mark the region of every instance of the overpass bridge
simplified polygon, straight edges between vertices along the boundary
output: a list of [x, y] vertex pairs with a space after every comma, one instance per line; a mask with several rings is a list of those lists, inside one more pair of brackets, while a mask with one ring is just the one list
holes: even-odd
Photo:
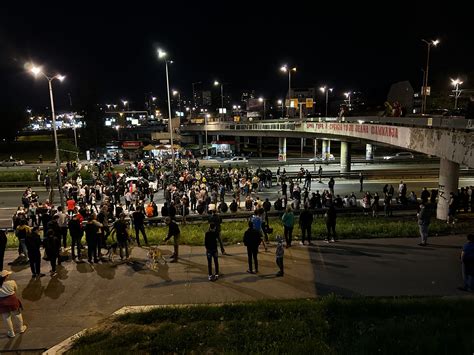
[[299, 120], [268, 120], [238, 123], [230, 122], [212, 122], [200, 125], [194, 124], [181, 127], [182, 134], [197, 134], [201, 144], [203, 134], [238, 137], [257, 137], [260, 147], [265, 137], [274, 137], [279, 138], [279, 160], [286, 160], [286, 138], [306, 138], [313, 139], [316, 148], [318, 139], [322, 139], [322, 153], [330, 153], [330, 140], [337, 140], [341, 142], [341, 152], [340, 156], [341, 172], [345, 173], [350, 171], [351, 163], [351, 144], [355, 142], [367, 143], [368, 156], [374, 144], [382, 144], [435, 156], [440, 157], [439, 188], [439, 198], [437, 212], [437, 217], [441, 219], [447, 219], [450, 192], [457, 193], [459, 176], [459, 166], [464, 165], [474, 169], [474, 120], [467, 120], [462, 117], [368, 117], [318, 118]]

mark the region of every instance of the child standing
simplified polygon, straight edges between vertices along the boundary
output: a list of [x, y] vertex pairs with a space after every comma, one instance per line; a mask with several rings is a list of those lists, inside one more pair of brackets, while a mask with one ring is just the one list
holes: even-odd
[[279, 270], [276, 276], [280, 277], [284, 275], [284, 269], [283, 258], [284, 254], [283, 241], [282, 237], [278, 236], [276, 239], [277, 243], [276, 252], [276, 264], [278, 265], [279, 269]]

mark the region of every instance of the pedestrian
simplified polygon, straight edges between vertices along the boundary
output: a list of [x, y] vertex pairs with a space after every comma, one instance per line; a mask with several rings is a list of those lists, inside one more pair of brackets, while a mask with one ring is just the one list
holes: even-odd
[[38, 182], [41, 182], [41, 177], [42, 173], [40, 167], [37, 167], [36, 171], [37, 179]]
[[23, 323], [22, 310], [22, 305], [16, 294], [18, 290], [18, 287], [15, 281], [8, 279], [12, 272], [3, 269], [0, 273], [0, 312], [7, 328], [7, 336], [11, 338], [15, 337], [15, 328], [13, 322], [15, 324], [19, 334], [26, 332], [27, 326]]
[[146, 217], [144, 213], [143, 207], [141, 207], [132, 213], [133, 222], [134, 226], [137, 245], [140, 246], [139, 234], [140, 232], [142, 233], [145, 244], [148, 245], [147, 235], [146, 234], [144, 224], [145, 217]]
[[276, 263], [279, 268], [279, 270], [276, 275], [276, 276], [280, 277], [284, 275], [284, 265], [283, 260], [284, 256], [283, 239], [281, 236], [277, 236], [276, 241], [277, 241], [276, 254]]
[[3, 270], [4, 256], [7, 244], [7, 238], [5, 230], [1, 229], [3, 230], [0, 230], [0, 269]]
[[214, 228], [218, 235], [218, 239], [222, 255], [223, 254], [225, 254], [225, 250], [222, 241], [221, 235], [221, 231], [222, 217], [216, 213], [218, 212], [216, 211], [218, 210], [214, 209], [211, 211], [211, 215], [208, 219], [208, 221], [210, 225], [214, 225]]
[[335, 181], [333, 177], [331, 177], [328, 183], [328, 186], [330, 193], [333, 198], [334, 195], [334, 189]]
[[171, 257], [170, 263], [175, 263], [178, 261], [178, 257], [179, 253], [178, 254], [179, 247], [180, 231], [179, 227], [176, 222], [169, 217], [166, 217], [165, 220], [166, 225], [169, 227], [167, 236], [164, 240], [165, 242], [169, 240], [172, 236], [174, 239], [174, 252]]
[[26, 239], [26, 243], [28, 251], [28, 256], [31, 270], [32, 274], [32, 278], [41, 277], [45, 276], [45, 274], [42, 274], [40, 270], [41, 268], [41, 254], [40, 250], [41, 244], [41, 239], [38, 231], [38, 227], [34, 227], [31, 232], [31, 233], [27, 235]]
[[286, 210], [281, 219], [284, 227], [284, 234], [286, 242], [286, 248], [292, 247], [291, 246], [292, 239], [292, 235], [294, 224], [294, 215], [290, 206], [289, 205], [286, 209]]
[[464, 244], [461, 254], [460, 258], [462, 263], [462, 274], [464, 282], [464, 287], [460, 288], [463, 290], [473, 292], [474, 290], [474, 234], [468, 234], [467, 237], [468, 242]]
[[336, 241], [336, 229], [335, 231], [336, 225], [337, 213], [335, 208], [333, 204], [331, 204], [325, 214], [326, 223], [327, 231], [327, 236], [326, 241], [327, 243]]
[[263, 230], [264, 222], [262, 217], [263, 213], [263, 208], [256, 208], [255, 211], [254, 215], [250, 218], [251, 223], [252, 221], [253, 228], [257, 231], [260, 236], [261, 244], [263, 244], [264, 250], [268, 251], [267, 247], [263, 238], [264, 232]]
[[249, 267], [247, 271], [248, 273], [253, 274], [254, 272], [253, 263], [255, 268], [255, 273], [258, 273], [258, 260], [257, 256], [258, 252], [258, 248], [261, 242], [261, 235], [255, 230], [251, 221], [248, 221], [248, 229], [244, 232], [243, 243], [247, 247], [248, 263]]
[[115, 221], [111, 232], [111, 236], [115, 232], [121, 260], [125, 259], [124, 258], [123, 249], [125, 249], [125, 257], [127, 260], [130, 258], [129, 253], [129, 249], [128, 245], [129, 235], [127, 223], [125, 220], [125, 213], [121, 213], [118, 220]]
[[308, 245], [312, 245], [311, 240], [311, 229], [313, 221], [313, 214], [309, 209], [307, 204], [305, 204], [304, 209], [301, 213], [299, 219], [299, 227], [300, 225], [302, 239], [301, 244], [304, 245], [306, 238], [308, 242]]
[[417, 244], [420, 246], [426, 246], [427, 244], [428, 233], [431, 216], [431, 205], [427, 202], [422, 202], [419, 207], [419, 210], [417, 214], [419, 229], [421, 239], [421, 243]]
[[[221, 239], [217, 230], [217, 226], [213, 223], [210, 223], [209, 230], [205, 234], [205, 243], [206, 253], [208, 265], [208, 280], [213, 281], [218, 280], [219, 276], [218, 251], [218, 247], [217, 242], [221, 243]], [[212, 261], [214, 261], [215, 273], [212, 272]]]
[[322, 176], [323, 170], [321, 165], [320, 164], [318, 171], [319, 183], [322, 183]]
[[19, 251], [20, 255], [23, 254], [26, 258], [27, 260], [28, 256], [28, 252], [26, 244], [26, 236], [31, 233], [31, 229], [27, 224], [27, 220], [22, 218], [19, 223], [15, 230], [15, 233], [18, 238], [19, 242]]
[[359, 174], [360, 190], [360, 192], [363, 192], [363, 185], [364, 177], [361, 171]]
[[60, 233], [60, 242], [62, 237], [62, 244], [64, 249], [66, 249], [67, 245], [68, 225], [69, 215], [63, 212], [63, 207], [59, 206], [61, 207], [58, 207], [58, 211], [56, 214], [58, 217], [57, 222], [59, 227]]
[[53, 230], [48, 230], [47, 236], [44, 242], [45, 250], [47, 258], [50, 262], [51, 266], [50, 274], [53, 278], [57, 273], [56, 269], [57, 265], [61, 265], [60, 253], [60, 249], [61, 245], [60, 240], [54, 232]]
[[77, 255], [78, 259], [81, 259], [81, 240], [84, 232], [81, 221], [81, 217], [79, 213], [76, 213], [70, 221], [68, 222], [69, 232], [71, 236], [71, 253], [73, 261], [76, 257], [75, 249], [77, 249]]
[[99, 239], [99, 229], [104, 226], [96, 220], [96, 216], [93, 212], [88, 218], [87, 222], [84, 229], [85, 231], [87, 247], [88, 247], [88, 263], [98, 263], [97, 247]]

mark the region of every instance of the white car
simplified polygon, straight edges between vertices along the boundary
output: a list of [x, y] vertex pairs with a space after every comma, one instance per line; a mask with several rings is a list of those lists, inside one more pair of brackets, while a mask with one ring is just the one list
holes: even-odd
[[[314, 157], [310, 159], [309, 158], [309, 162], [321, 162], [325, 160], [320, 156], [315, 156], [317, 157]], [[327, 158], [327, 160], [332, 161], [336, 160], [335, 159], [334, 155], [333, 154], [329, 154]]]
[[0, 166], [6, 167], [21, 166], [25, 164], [24, 160], [9, 159], [0, 162]]
[[233, 158], [226, 160], [223, 161], [224, 164], [231, 164], [237, 165], [248, 164], [248, 160], [244, 157], [233, 157]]
[[383, 159], [386, 160], [397, 160], [410, 159], [414, 159], [414, 157], [413, 153], [409, 152], [399, 152], [394, 155], [388, 156], [384, 156]]

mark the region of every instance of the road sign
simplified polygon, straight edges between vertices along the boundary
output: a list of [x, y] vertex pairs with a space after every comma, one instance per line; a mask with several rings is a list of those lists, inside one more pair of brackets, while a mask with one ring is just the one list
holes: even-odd
[[313, 106], [313, 98], [306, 98], [306, 108], [312, 108]]

